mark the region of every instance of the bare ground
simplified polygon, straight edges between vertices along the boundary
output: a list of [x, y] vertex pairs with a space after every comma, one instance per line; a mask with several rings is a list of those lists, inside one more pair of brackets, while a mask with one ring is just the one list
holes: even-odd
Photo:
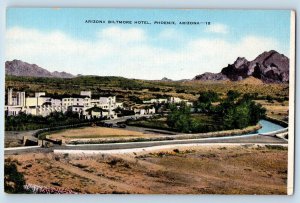
[[274, 101], [270, 102], [263, 100], [258, 100], [255, 102], [262, 104], [265, 109], [266, 107], [266, 114], [271, 117], [284, 121], [286, 121], [286, 119], [288, 116], [289, 107], [289, 103], [288, 101], [280, 102]]
[[51, 153], [24, 154], [5, 156], [17, 161], [19, 170], [24, 173], [27, 183], [35, 184], [44, 186], [71, 189], [79, 193], [138, 193], [155, 194], [159, 193], [176, 194], [286, 194], [287, 168], [287, 148], [283, 147], [269, 147], [253, 145], [249, 146], [207, 146], [171, 149], [149, 152], [127, 154], [125, 155], [100, 155], [96, 156], [72, 155], [55, 155]]
[[85, 128], [80, 128], [64, 130], [57, 132], [52, 133], [49, 135], [47, 135], [48, 138], [53, 139], [61, 139], [64, 141], [62, 142], [67, 142], [71, 140], [82, 139], [86, 139], [117, 138], [136, 138], [147, 137], [156, 136], [152, 134], [146, 134], [146, 133], [129, 130], [124, 129], [120, 129], [101, 127], [83, 127]]

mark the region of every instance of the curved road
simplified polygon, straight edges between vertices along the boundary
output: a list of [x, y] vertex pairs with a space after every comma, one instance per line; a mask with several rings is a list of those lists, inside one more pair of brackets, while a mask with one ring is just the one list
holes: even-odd
[[[128, 149], [143, 148], [150, 147], [167, 145], [186, 144], [200, 144], [217, 143], [215, 144], [221, 143], [252, 144], [287, 144], [288, 142], [287, 140], [274, 136], [274, 133], [268, 133], [266, 134], [255, 134], [235, 136], [219, 137], [208, 138], [194, 139], [172, 140], [156, 141], [132, 142], [115, 143], [93, 144], [66, 145], [64, 146], [55, 145], [50, 148], [43, 148], [35, 146], [33, 147], [9, 148], [5, 148], [5, 155], [14, 154], [33, 152], [52, 152], [55, 150], [105, 150]], [[278, 132], [281, 133], [285, 131], [287, 132], [287, 129], [285, 129]]]

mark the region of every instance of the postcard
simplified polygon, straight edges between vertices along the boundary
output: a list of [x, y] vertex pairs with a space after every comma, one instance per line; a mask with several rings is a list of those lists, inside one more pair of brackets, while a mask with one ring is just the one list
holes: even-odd
[[290, 10], [225, 10], [179, 9], [65, 8], [8, 8], [6, 18], [5, 107], [4, 190], [10, 194], [218, 194], [234, 194], [293, 195], [294, 153], [295, 27], [295, 12]]

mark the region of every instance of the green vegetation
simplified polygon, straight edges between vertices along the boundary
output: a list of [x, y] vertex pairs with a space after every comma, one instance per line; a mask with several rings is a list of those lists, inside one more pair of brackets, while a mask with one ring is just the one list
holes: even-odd
[[177, 105], [170, 105], [170, 109], [171, 113], [168, 114], [167, 119], [167, 123], [171, 128], [175, 129], [180, 132], [189, 132], [191, 127], [191, 115], [190, 117], [191, 111], [189, 107], [187, 107], [183, 102], [178, 109]]
[[267, 149], [274, 150], [287, 150], [288, 148], [284, 146], [278, 145], [267, 145], [265, 146]]
[[16, 90], [21, 91], [26, 91], [26, 95], [33, 96], [35, 91], [44, 91], [49, 95], [68, 95], [77, 94], [82, 90], [91, 90], [95, 96], [99, 96], [107, 94], [112, 94], [127, 101], [140, 102], [146, 98], [160, 98], [172, 96], [178, 96], [193, 101], [197, 100], [200, 93], [211, 91], [216, 92], [219, 97], [224, 97], [229, 90], [232, 90], [247, 93], [256, 94], [256, 99], [265, 99], [268, 95], [276, 100], [288, 100], [288, 84], [245, 84], [234, 82], [215, 82], [183, 81], [153, 81], [133, 79], [129, 79], [120, 77], [104, 76], [82, 76], [74, 78], [65, 79], [61, 78], [46, 78], [24, 77], [6, 75], [5, 86], [8, 87], [12, 87]]
[[7, 159], [5, 160], [4, 171], [4, 186], [5, 192], [10, 193], [25, 193], [24, 186], [26, 183], [24, 177], [24, 176], [22, 173], [18, 172], [16, 162], [13, 161], [9, 159]]
[[183, 104], [182, 103], [179, 107], [175, 105], [170, 108], [171, 112], [168, 116], [167, 120], [168, 126], [180, 132], [207, 132], [219, 130], [237, 129], [241, 129], [246, 127], [250, 125], [255, 125], [260, 119], [264, 117], [266, 111], [261, 105], [254, 102], [249, 94], [245, 94], [242, 98], [238, 99], [240, 97], [240, 93], [233, 91], [229, 91], [227, 94], [227, 98], [221, 102], [216, 106], [212, 106], [212, 102], [219, 100], [218, 95], [215, 93], [210, 91], [200, 96], [196, 108], [201, 112], [206, 112], [206, 114], [211, 115], [215, 118], [215, 121], [222, 120], [221, 123], [216, 122], [216, 125], [210, 126], [192, 117], [190, 108]]
[[[138, 126], [167, 130], [186, 133], [200, 133], [236, 129], [242, 129], [248, 126], [256, 125], [260, 119], [264, 117], [266, 111], [260, 104], [256, 104], [253, 100], [253, 96], [248, 94], [241, 95], [239, 92], [233, 91], [228, 91], [226, 98], [221, 100], [215, 92], [211, 91], [202, 94], [195, 104], [194, 113], [192, 111], [185, 103], [168, 105], [167, 108], [170, 111], [166, 117], [156, 117], [148, 119], [143, 118], [136, 121], [129, 121], [128, 124]], [[220, 101], [217, 105], [213, 105], [212, 102]]]
[[157, 116], [157, 117], [152, 118], [148, 118], [148, 119], [143, 117], [139, 118], [140, 119], [134, 120], [128, 119], [126, 122], [127, 125], [139, 126], [140, 127], [150, 128], [166, 130], [171, 130], [173, 129], [169, 127], [166, 122], [166, 120], [163, 116], [162, 118]]
[[[190, 107], [187, 106], [183, 103], [182, 103], [178, 106], [174, 105], [170, 106], [170, 111], [171, 111], [167, 117], [167, 125], [172, 129], [175, 131], [179, 132], [190, 133], [201, 133], [215, 131], [223, 130], [222, 123], [219, 122], [220, 118], [217, 118], [217, 116], [210, 116], [206, 114], [192, 114], [191, 111]], [[207, 106], [201, 106], [204, 108], [207, 110]], [[211, 107], [211, 104], [207, 105]]]
[[194, 104], [196, 110], [197, 112], [199, 108], [201, 112], [208, 112], [212, 111], [212, 102], [216, 102], [220, 100], [219, 95], [215, 92], [211, 90], [210, 90], [206, 92], [200, 92], [200, 95], [198, 99]]
[[88, 123], [92, 123], [101, 119], [96, 119], [89, 121], [85, 119], [79, 117], [78, 113], [68, 111], [64, 114], [61, 112], [53, 112], [48, 116], [45, 117], [41, 116], [36, 116], [28, 114], [22, 113], [21, 113], [17, 116], [6, 116], [5, 119], [5, 130], [8, 131], [18, 131], [33, 130], [45, 128], [51, 128], [60, 126], [73, 125], [90, 122]]
[[[169, 121], [153, 119], [136, 121], [130, 121], [136, 125], [154, 128], [185, 132], [207, 132], [219, 130], [241, 128], [245, 126], [254, 124], [264, 116], [263, 107], [253, 102], [253, 100], [267, 100], [270, 104], [275, 101], [282, 102], [282, 105], [287, 105], [289, 88], [288, 84], [246, 84], [235, 82], [214, 82], [192, 81], [154, 81], [130, 79], [120, 77], [82, 76], [68, 79], [56, 78], [41, 78], [10, 76], [6, 76], [5, 87], [12, 87], [18, 91], [26, 91], [26, 96], [33, 96], [34, 92], [43, 90], [49, 95], [55, 97], [61, 97], [64, 95], [78, 94], [81, 90], [91, 90], [94, 97], [110, 94], [116, 95], [118, 99], [124, 102], [124, 106], [129, 106], [136, 103], [140, 104], [145, 100], [153, 98], [167, 98], [171, 96], [179, 97], [194, 102], [194, 111], [187, 113], [189, 107], [180, 107], [177, 112], [173, 107], [173, 111], [169, 117]], [[31, 130], [55, 126], [70, 125], [85, 122], [76, 116], [67, 116], [61, 115], [57, 117], [38, 117], [27, 115], [21, 115], [16, 117], [6, 117], [5, 130]], [[161, 109], [162, 115], [172, 107], [164, 106], [156, 104], [156, 110]], [[117, 115], [132, 115], [133, 111], [120, 110]], [[240, 96], [241, 93], [247, 96]]]
[[239, 129], [244, 128], [250, 125], [255, 125], [259, 120], [265, 116], [266, 110], [260, 104], [256, 104], [253, 100], [252, 96], [248, 94], [244, 94], [242, 98], [238, 99], [238, 98], [240, 94], [236, 92], [232, 91], [229, 91], [225, 100], [221, 102], [219, 106], [217, 106], [216, 111], [217, 114], [221, 116], [223, 121], [224, 129]]

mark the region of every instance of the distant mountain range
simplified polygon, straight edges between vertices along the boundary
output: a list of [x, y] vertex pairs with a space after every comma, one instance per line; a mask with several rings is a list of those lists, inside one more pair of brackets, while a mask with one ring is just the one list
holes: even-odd
[[160, 80], [163, 81], [165, 81], [168, 82], [173, 80], [166, 77], [164, 77]]
[[[245, 57], [238, 57], [234, 63], [227, 66], [222, 69], [220, 73], [214, 73], [208, 72], [195, 76], [191, 81], [221, 81], [225, 80], [230, 81], [257, 81], [259, 80], [266, 83], [289, 83], [289, 58], [273, 50], [269, 51], [261, 54], [252, 61], [248, 61]], [[71, 78], [76, 77], [81, 75], [76, 76], [69, 73], [63, 72], [56, 72], [58, 71], [51, 72], [35, 64], [31, 64], [24, 62], [20, 60], [15, 60], [11, 61], [7, 61], [5, 64], [5, 71], [6, 75], [22, 76], [41, 77]], [[160, 80], [162, 81], [169, 82], [173, 80], [165, 77]], [[184, 82], [189, 80], [179, 80], [179, 82]], [[252, 80], [244, 80], [248, 78]]]
[[15, 60], [11, 61], [6, 61], [5, 66], [5, 71], [6, 75], [22, 76], [41, 77], [47, 77], [66, 78], [71, 78], [75, 77], [75, 76], [69, 73], [63, 72], [53, 71], [55, 72], [50, 72], [47, 70], [43, 68], [42, 68], [35, 64], [31, 64], [24, 62], [20, 60]]
[[261, 54], [252, 61], [249, 61], [243, 57], [238, 57], [235, 62], [222, 69], [220, 73], [213, 73], [207, 72], [200, 75], [195, 76], [192, 80], [211, 81], [227, 80], [234, 81], [238, 81], [243, 80], [249, 77], [253, 77], [261, 80], [267, 83], [289, 83], [289, 58], [284, 55], [277, 52], [273, 50], [269, 51]]

